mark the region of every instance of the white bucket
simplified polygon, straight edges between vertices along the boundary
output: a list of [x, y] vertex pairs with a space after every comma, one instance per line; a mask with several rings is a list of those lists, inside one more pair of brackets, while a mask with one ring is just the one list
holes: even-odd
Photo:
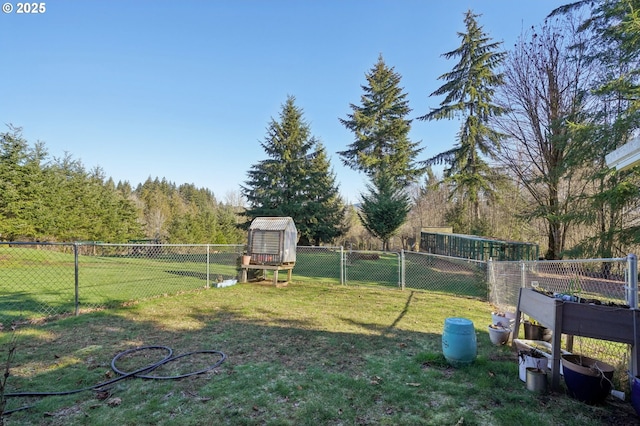
[[[545, 351], [540, 350], [547, 363], [547, 371], [550, 371], [552, 367], [552, 345], [549, 343], [544, 341], [520, 339], [514, 339], [513, 341], [517, 348], [518, 352], [531, 350], [537, 348], [543, 347], [547, 350]], [[521, 380], [526, 381], [526, 367], [536, 367], [536, 365], [527, 365], [523, 367], [521, 357], [518, 358], [520, 365], [519, 375]], [[560, 363], [559, 368], [560, 375], [563, 375], [563, 370], [562, 363]], [[568, 354], [572, 354], [569, 352], [561, 349], [561, 355]]]
[[512, 328], [515, 322], [515, 314], [509, 315], [511, 313], [507, 313], [503, 315], [499, 315], [498, 313], [494, 312], [492, 312], [492, 324], [500, 324], [506, 327]]
[[549, 371], [547, 357], [537, 358], [533, 357], [529, 355], [518, 355], [519, 359], [519, 377], [521, 381], [526, 382], [526, 370], [528, 367], [535, 368], [546, 371]]

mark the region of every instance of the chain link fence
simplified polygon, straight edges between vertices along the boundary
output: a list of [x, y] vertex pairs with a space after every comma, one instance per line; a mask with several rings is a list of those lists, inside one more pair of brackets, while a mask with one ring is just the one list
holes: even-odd
[[240, 255], [244, 249], [243, 245], [104, 244], [87, 243], [0, 243], [0, 325], [24, 321], [35, 321], [45, 318], [121, 306], [141, 300], [214, 286], [225, 280], [236, 278]]
[[487, 300], [488, 290], [486, 279], [486, 262], [476, 260], [464, 259], [432, 254], [408, 251], [402, 253], [404, 258], [404, 286], [410, 288], [448, 293], [455, 295], [472, 297]]
[[343, 263], [343, 258], [344, 252], [342, 247], [318, 247], [298, 246], [296, 249], [296, 262], [293, 271], [293, 280], [297, 282], [311, 282], [329, 284], [344, 284]]
[[[102, 243], [0, 243], [0, 326], [23, 321], [31, 322], [62, 315], [71, 315], [94, 310], [119, 307], [146, 299], [213, 287], [238, 278], [240, 258], [245, 249], [244, 245], [106, 244]], [[416, 252], [347, 251], [340, 247], [299, 247], [292, 280], [297, 283], [311, 282], [335, 285], [374, 286], [401, 289], [407, 288], [440, 292], [488, 300], [500, 310], [515, 311], [520, 289], [537, 287], [551, 293], [624, 306], [636, 295], [630, 293], [628, 259], [605, 259], [566, 261], [484, 262]], [[625, 344], [576, 336], [572, 342], [564, 339], [565, 349], [603, 360], [617, 367], [618, 383], [623, 383], [628, 369], [630, 346]]]
[[[487, 279], [490, 293], [489, 300], [498, 310], [515, 312], [521, 288], [534, 288], [556, 298], [567, 301], [576, 301], [601, 305], [618, 306], [622, 309], [637, 305], [638, 290], [637, 285], [637, 268], [633, 267], [632, 260], [636, 257], [631, 255], [626, 258], [546, 261], [490, 261], [487, 265]], [[577, 336], [563, 336], [562, 345], [565, 350], [601, 360], [617, 367], [613, 382], [620, 390], [629, 390], [628, 376], [631, 345], [610, 341]], [[636, 274], [635, 285], [632, 285], [632, 274]]]
[[[103, 243], [0, 243], [0, 324], [35, 320], [127, 305], [140, 300], [217, 286], [221, 283], [238, 278], [240, 258], [246, 247], [242, 245], [107, 244]], [[293, 274], [293, 282], [309, 282], [339, 285], [372, 286], [404, 289], [411, 288], [477, 297], [486, 300], [487, 292], [484, 263], [414, 252], [344, 251], [342, 247], [301, 247], [297, 248], [297, 259]]]
[[343, 269], [344, 267], [344, 283], [348, 285], [361, 286], [377, 286], [397, 288], [402, 288], [401, 263], [401, 258], [400, 253], [394, 252], [370, 251], [349, 250], [344, 252]]
[[487, 269], [487, 277], [491, 294], [490, 299], [493, 304], [502, 309], [513, 310], [517, 304], [520, 288], [538, 288], [549, 292], [588, 299], [593, 299], [605, 303], [611, 303], [626, 305], [629, 294], [627, 286], [628, 266], [628, 258], [616, 258], [612, 259], [563, 260], [553, 261], [489, 261]]

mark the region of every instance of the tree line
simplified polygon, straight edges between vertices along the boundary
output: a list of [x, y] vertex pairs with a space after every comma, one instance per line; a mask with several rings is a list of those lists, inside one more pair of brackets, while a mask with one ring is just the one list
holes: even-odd
[[244, 233], [237, 228], [237, 206], [218, 202], [210, 190], [189, 184], [176, 185], [163, 179], [148, 179], [134, 188], [127, 182], [114, 183], [99, 167], [88, 171], [80, 161], [67, 154], [62, 158], [50, 158], [43, 143], [37, 143], [32, 146], [23, 138], [20, 128], [9, 127], [8, 131], [0, 134], [0, 231], [0, 241], [99, 241], [115, 243], [138, 241], [176, 243], [210, 243], [225, 244], [242, 243], [246, 239]]
[[[619, 172], [608, 167], [604, 156], [637, 136], [640, 125], [640, 0], [578, 1], [553, 11], [544, 23], [523, 32], [510, 51], [491, 38], [479, 23], [480, 16], [469, 10], [464, 16], [464, 31], [459, 32], [460, 45], [442, 54], [447, 59], [456, 61], [451, 70], [438, 78], [443, 84], [428, 96], [440, 99], [439, 105], [413, 118], [400, 73], [386, 63], [382, 54], [366, 75], [359, 101], [349, 105], [350, 112], [338, 120], [353, 134], [353, 141], [337, 154], [344, 165], [364, 174], [370, 181], [357, 206], [345, 205], [325, 147], [314, 135], [293, 95], [288, 96], [277, 119], [269, 121], [262, 144], [266, 158], [251, 166], [240, 189], [244, 206], [219, 203], [208, 189], [150, 179], [133, 189], [127, 182], [115, 184], [99, 169], [88, 171], [71, 157], [50, 160], [42, 144], [29, 147], [17, 128], [0, 135], [0, 239], [100, 240], [118, 242], [134, 239], [157, 239], [169, 242], [244, 243], [245, 230], [252, 219], [259, 216], [292, 216], [298, 228], [301, 245], [337, 244], [357, 248], [414, 248], [423, 226], [452, 226], [453, 232], [540, 243], [548, 260], [567, 256], [617, 257], [640, 247], [639, 167]], [[458, 120], [461, 128], [447, 150], [422, 160], [423, 146], [408, 137], [413, 121]], [[441, 175], [433, 172], [434, 165], [445, 165]]]

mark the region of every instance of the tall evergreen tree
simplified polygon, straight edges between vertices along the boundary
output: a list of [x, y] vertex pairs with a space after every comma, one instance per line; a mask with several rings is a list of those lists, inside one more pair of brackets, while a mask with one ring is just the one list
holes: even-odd
[[457, 34], [461, 39], [461, 45], [456, 49], [443, 54], [446, 59], [461, 58], [452, 70], [438, 77], [446, 82], [429, 96], [445, 96], [439, 107], [417, 119], [422, 120], [433, 120], [450, 119], [461, 116], [463, 120], [455, 147], [425, 161], [426, 165], [445, 163], [449, 165], [444, 171], [445, 181], [453, 186], [459, 197], [459, 203], [468, 200], [472, 207], [472, 219], [475, 223], [480, 220], [480, 203], [482, 194], [491, 194], [493, 185], [489, 166], [485, 158], [492, 158], [499, 146], [502, 135], [488, 126], [488, 122], [492, 117], [501, 115], [505, 110], [492, 102], [495, 88], [503, 83], [503, 76], [495, 71], [504, 60], [506, 53], [497, 51], [502, 43], [492, 41], [477, 22], [478, 15], [469, 10], [465, 15], [464, 21], [467, 32]]
[[361, 195], [361, 204], [358, 215], [363, 226], [374, 236], [381, 239], [383, 243], [383, 250], [388, 251], [390, 238], [394, 235], [406, 220], [410, 209], [410, 202], [409, 197], [404, 189], [399, 186], [392, 175], [383, 169], [372, 178], [372, 183], [367, 186], [369, 193]]
[[410, 141], [409, 136], [411, 121], [405, 117], [412, 111], [408, 105], [407, 95], [399, 85], [402, 76], [387, 66], [380, 54], [378, 61], [366, 76], [367, 84], [361, 86], [364, 93], [361, 97], [361, 105], [351, 104], [352, 113], [340, 121], [346, 128], [354, 133], [355, 141], [349, 145], [347, 150], [338, 152], [342, 159], [343, 164], [357, 171], [361, 171], [373, 179], [381, 169], [385, 169], [389, 175], [403, 187], [415, 181], [421, 174], [420, 168], [416, 166], [416, 157], [422, 150], [418, 143]]
[[21, 129], [9, 126], [9, 132], [0, 133], [0, 240], [73, 241], [86, 240], [119, 243], [142, 238], [160, 238], [165, 241], [179, 243], [215, 243], [224, 244], [241, 243], [247, 236], [236, 228], [237, 215], [231, 206], [218, 205], [211, 190], [184, 184], [179, 187], [163, 179], [148, 180], [133, 190], [128, 182], [115, 184], [99, 166], [88, 172], [80, 162], [67, 153], [61, 158], [48, 159], [44, 144], [40, 142], [31, 147], [21, 134]]
[[144, 232], [147, 238], [162, 240], [168, 239], [169, 235], [168, 229], [172, 218], [172, 209], [171, 196], [176, 188], [164, 180], [160, 181], [157, 177], [153, 181], [150, 176], [143, 184], [139, 185], [135, 192], [141, 203], [141, 221], [144, 227]]
[[[331, 169], [329, 160], [327, 157], [326, 150], [322, 144], [318, 143], [317, 149], [309, 159], [310, 172], [309, 181], [308, 200], [305, 211], [305, 216], [310, 219], [308, 241], [302, 236], [301, 243], [313, 243], [318, 245], [332, 241], [347, 232], [343, 225], [346, 209], [343, 201], [340, 196], [335, 174]], [[323, 221], [315, 221], [319, 216]]]
[[74, 241], [83, 240], [98, 240], [116, 242], [123, 242], [139, 231], [133, 204], [116, 190], [111, 180], [106, 181], [102, 170], [98, 168], [87, 174], [81, 163], [67, 155], [61, 159], [48, 160], [44, 144], [39, 142], [32, 148], [22, 136], [19, 128], [10, 127], [10, 131], [0, 135], [0, 221], [0, 238], [4, 240]]
[[[605, 76], [594, 91], [603, 105], [592, 140], [602, 141], [601, 145], [613, 150], [628, 142], [633, 136], [637, 136], [640, 125], [640, 0], [602, 2], [592, 13], [592, 30], [596, 39], [603, 42], [592, 44], [596, 61], [600, 64]], [[594, 240], [598, 242], [596, 256], [611, 257], [626, 255], [631, 246], [640, 244], [640, 196], [638, 192], [638, 185], [640, 181], [640, 166], [633, 169], [612, 174], [604, 173], [597, 175], [595, 180], [602, 188], [593, 199], [594, 207], [598, 209], [598, 227]]]
[[42, 209], [41, 204], [47, 197], [49, 191], [44, 178], [41, 162], [46, 153], [40, 144], [33, 150], [22, 136], [21, 129], [10, 126], [10, 131], [0, 134], [0, 238], [10, 240], [26, 238], [30, 239], [40, 237], [39, 230], [41, 222], [50, 220], [50, 212]]
[[317, 244], [329, 241], [342, 233], [340, 226], [344, 212], [335, 181], [335, 176], [331, 170], [324, 149], [311, 134], [310, 127], [303, 118], [303, 111], [295, 105], [295, 97], [288, 96], [280, 114], [280, 121], [272, 119], [267, 128], [267, 134], [261, 145], [269, 158], [251, 167], [248, 173], [248, 179], [242, 187], [242, 191], [249, 205], [244, 215], [250, 219], [262, 216], [291, 216], [298, 230], [301, 245]]

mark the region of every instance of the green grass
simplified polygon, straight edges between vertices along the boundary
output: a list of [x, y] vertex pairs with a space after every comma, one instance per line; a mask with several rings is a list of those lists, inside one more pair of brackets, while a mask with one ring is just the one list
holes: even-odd
[[[80, 311], [119, 306], [148, 298], [194, 290], [205, 287], [207, 283], [207, 268], [205, 255], [174, 255], [165, 257], [85, 256], [79, 256], [78, 295]], [[0, 321], [9, 322], [17, 318], [24, 319], [39, 318], [57, 314], [71, 313], [75, 312], [75, 280], [74, 257], [72, 253], [0, 246]], [[235, 255], [231, 253], [217, 253], [210, 256], [209, 272], [209, 283], [213, 285], [220, 279], [236, 277]]]
[[[146, 301], [123, 309], [90, 313], [37, 326], [26, 326], [18, 329], [16, 355], [8, 382], [9, 392], [66, 390], [99, 383], [111, 377], [110, 360], [121, 351], [144, 345], [170, 345], [177, 354], [202, 349], [217, 349], [227, 354], [229, 359], [214, 371], [184, 379], [167, 381], [130, 379], [111, 385], [104, 394], [88, 391], [73, 395], [38, 398], [9, 398], [7, 410], [32, 403], [30, 410], [16, 412], [5, 419], [5, 425], [199, 425], [203, 424], [260, 425], [596, 425], [638, 423], [629, 404], [608, 400], [604, 405], [591, 407], [574, 400], [560, 392], [539, 395], [529, 392], [518, 378], [517, 356], [507, 347], [491, 346], [486, 330], [492, 307], [476, 298], [450, 296], [446, 293], [341, 286], [295, 281], [283, 289], [261, 284], [242, 284], [221, 289], [210, 289]], [[441, 335], [445, 318], [459, 315], [474, 320], [478, 339], [478, 356], [474, 365], [456, 369], [449, 367], [441, 352]], [[166, 374], [197, 369], [214, 360], [202, 356], [184, 359], [167, 368]], [[12, 334], [6, 331], [0, 335], [0, 362], [5, 358]]]
[[[79, 255], [78, 272], [78, 309], [82, 312], [103, 308], [116, 307], [155, 297], [196, 290], [215, 283], [219, 280], [234, 278], [238, 276], [237, 253], [215, 253], [210, 255], [208, 271], [205, 253], [168, 254], [146, 257], [124, 255], [110, 246], [92, 256]], [[39, 318], [76, 312], [74, 253], [29, 248], [0, 246], [0, 322], [7, 324], [13, 321]], [[414, 256], [406, 259], [405, 281], [407, 288], [429, 289], [452, 294], [485, 298], [487, 293], [483, 275], [477, 268], [469, 268], [464, 262], [457, 264], [440, 260], [432, 264], [425, 262], [426, 256]], [[354, 260], [347, 263], [345, 273], [349, 285], [399, 288], [400, 283], [398, 254], [383, 254], [376, 260]], [[300, 249], [293, 275], [294, 282], [340, 284], [340, 251], [307, 250]]]

